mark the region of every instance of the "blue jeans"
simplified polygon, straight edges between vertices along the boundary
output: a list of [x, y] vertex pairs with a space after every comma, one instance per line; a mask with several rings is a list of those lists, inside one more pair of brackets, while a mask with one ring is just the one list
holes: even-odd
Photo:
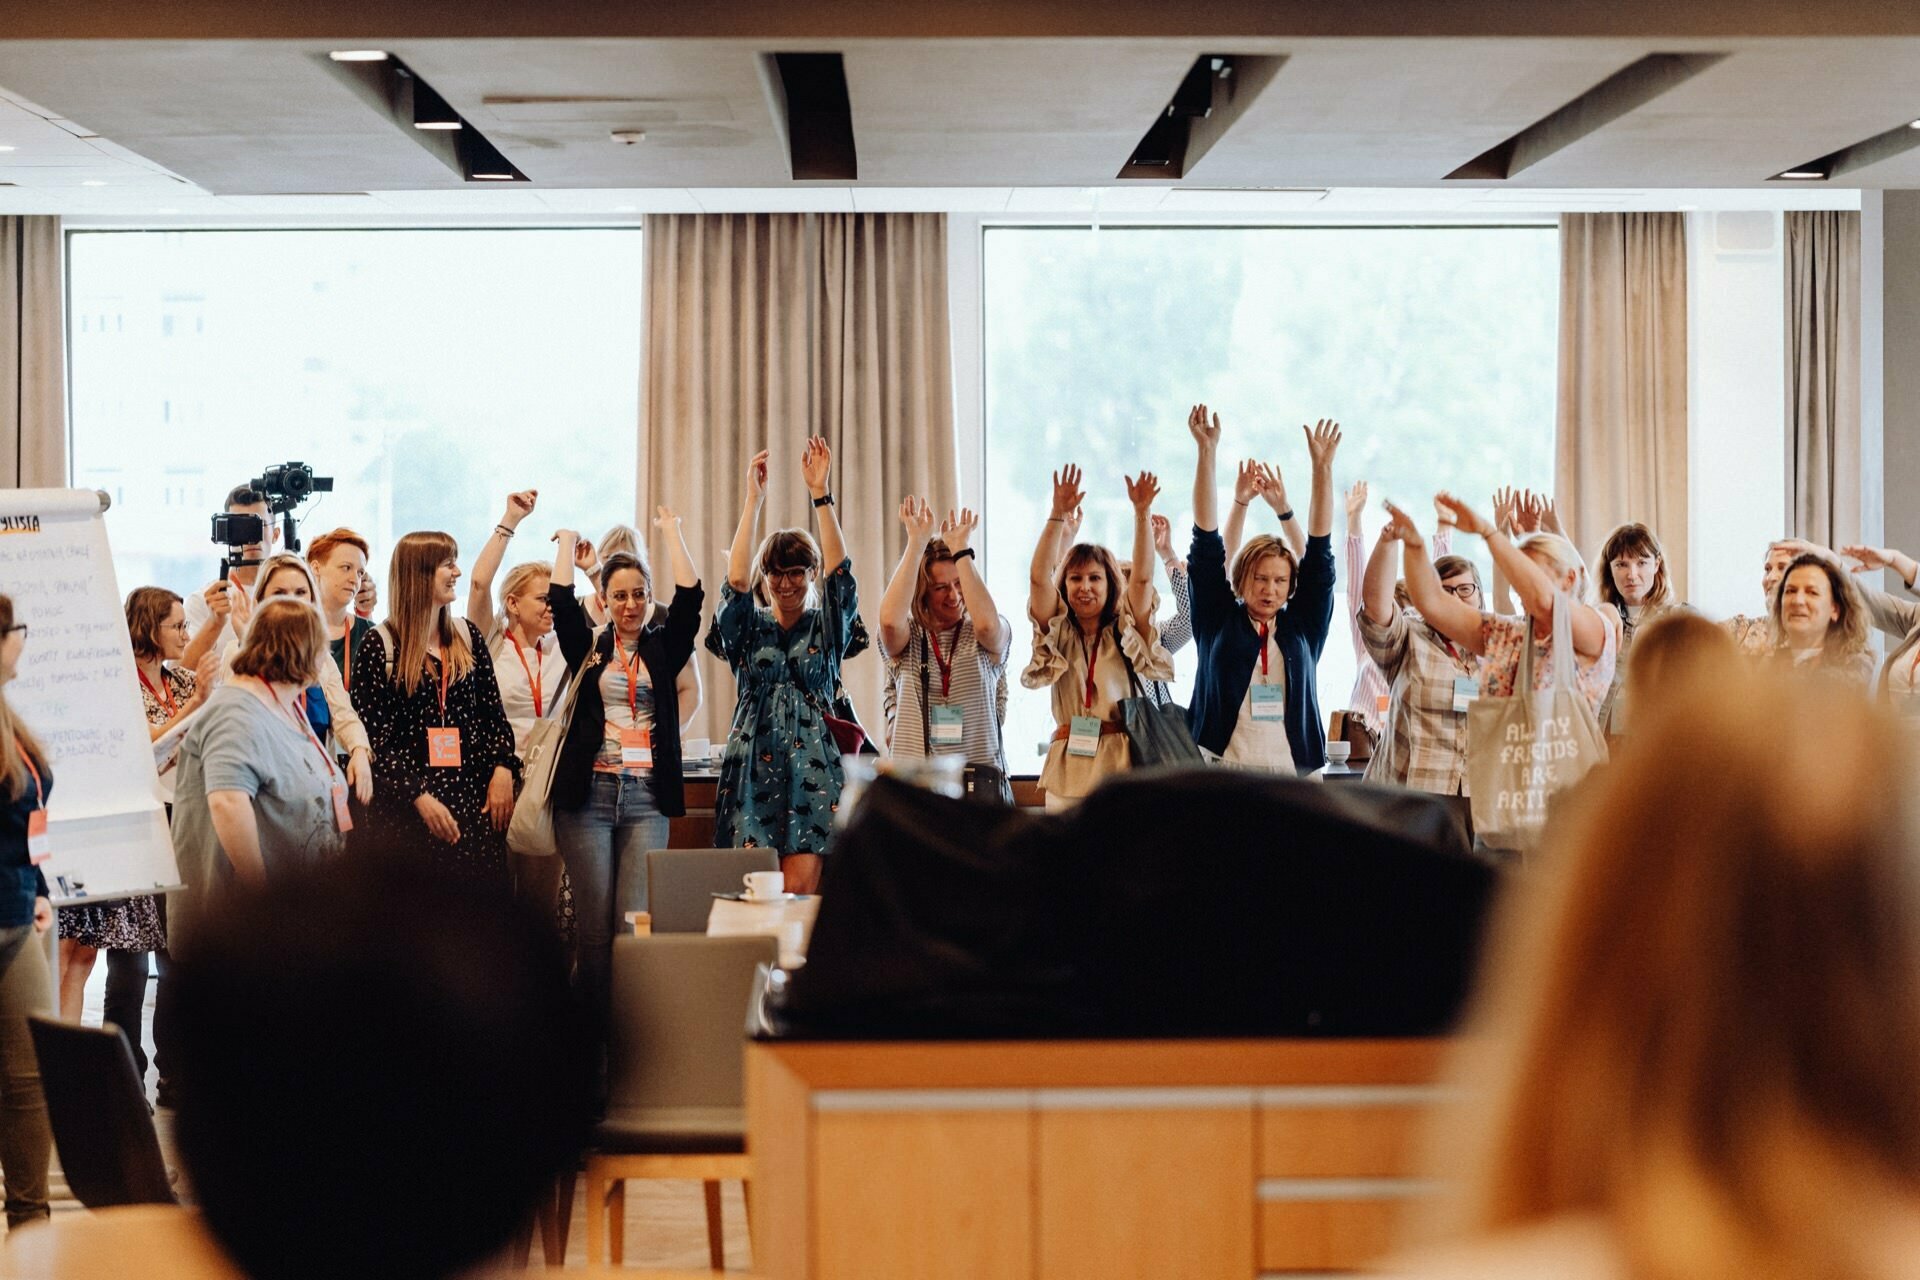
[[625, 912], [647, 910], [644, 851], [667, 846], [670, 821], [656, 810], [645, 777], [626, 774], [595, 773], [587, 803], [579, 809], [554, 811], [555, 841], [570, 878], [575, 904], [579, 976], [591, 1018], [603, 1026], [610, 999], [611, 946], [614, 933], [626, 931]]

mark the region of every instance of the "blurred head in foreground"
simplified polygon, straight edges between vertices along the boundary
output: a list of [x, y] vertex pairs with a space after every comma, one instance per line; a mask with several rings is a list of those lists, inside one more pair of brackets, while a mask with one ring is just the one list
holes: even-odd
[[1728, 632], [1720, 625], [1691, 610], [1682, 608], [1665, 613], [1637, 629], [1627, 667], [1625, 693], [1630, 713], [1638, 707], [1650, 711], [1702, 679], [1710, 680], [1736, 664], [1739, 654]]
[[1462, 1193], [1448, 1228], [1487, 1234], [1570, 1214], [1597, 1214], [1608, 1224], [1630, 1274], [1640, 1279], [1838, 1277], [1876, 1272], [1868, 1257], [1920, 1203], [1920, 844], [1913, 754], [1902, 726], [1847, 691], [1725, 664], [1668, 686], [1636, 715], [1633, 734], [1595, 789], [1568, 813], [1537, 879], [1506, 905], [1459, 1077], [1473, 1100], [1436, 1171]]
[[557, 941], [540, 921], [494, 895], [422, 876], [397, 865], [365, 861], [275, 883], [208, 920], [175, 970], [173, 1008], [179, 1048], [177, 1133], [181, 1153], [210, 1230], [252, 1280], [389, 1275], [435, 1280], [464, 1272], [503, 1250], [557, 1173], [578, 1158], [589, 1122], [579, 1026]]

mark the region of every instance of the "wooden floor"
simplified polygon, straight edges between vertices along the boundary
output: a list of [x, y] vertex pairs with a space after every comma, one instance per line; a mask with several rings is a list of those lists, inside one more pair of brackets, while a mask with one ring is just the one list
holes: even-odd
[[[706, 1270], [708, 1264], [703, 1194], [699, 1182], [633, 1180], [628, 1185], [626, 1204], [626, 1266], [662, 1270]], [[743, 1272], [752, 1269], [740, 1183], [723, 1184], [723, 1217], [728, 1271]], [[585, 1264], [586, 1231], [582, 1189], [577, 1192], [566, 1263], [577, 1267]], [[101, 1022], [105, 966], [97, 963], [87, 990], [85, 1020], [94, 1026]], [[172, 1113], [163, 1110], [156, 1114], [156, 1128], [170, 1169], [178, 1167], [173, 1144]], [[53, 1176], [54, 1213], [85, 1212], [68, 1194], [56, 1164]], [[151, 1051], [152, 987], [150, 983], [145, 1022], [149, 1055]], [[540, 1266], [538, 1246], [534, 1246], [534, 1266]], [[150, 1094], [155, 1080], [150, 1070], [147, 1083]]]

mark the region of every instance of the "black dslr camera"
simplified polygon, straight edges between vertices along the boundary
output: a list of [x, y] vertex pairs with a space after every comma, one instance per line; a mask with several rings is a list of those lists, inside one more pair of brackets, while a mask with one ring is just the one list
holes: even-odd
[[[332, 477], [316, 476], [311, 465], [296, 461], [266, 467], [262, 475], [249, 481], [248, 485], [264, 499], [271, 514], [283, 517], [283, 545], [288, 552], [300, 551], [293, 510], [316, 492], [331, 492], [335, 483]], [[220, 564], [220, 574], [223, 578], [231, 568], [258, 565], [260, 560], [246, 556], [247, 547], [266, 544], [268, 520], [255, 515], [223, 512], [212, 517], [212, 541], [228, 549]]]

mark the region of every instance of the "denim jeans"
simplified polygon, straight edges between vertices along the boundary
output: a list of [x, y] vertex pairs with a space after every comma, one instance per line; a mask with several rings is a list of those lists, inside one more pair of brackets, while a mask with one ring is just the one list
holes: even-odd
[[555, 841], [571, 881], [576, 917], [578, 970], [589, 1013], [597, 1026], [605, 1026], [610, 996], [611, 945], [614, 933], [626, 931], [625, 912], [646, 910], [644, 851], [666, 847], [670, 821], [656, 810], [645, 777], [626, 774], [595, 773], [587, 804], [577, 810], [554, 811]]

